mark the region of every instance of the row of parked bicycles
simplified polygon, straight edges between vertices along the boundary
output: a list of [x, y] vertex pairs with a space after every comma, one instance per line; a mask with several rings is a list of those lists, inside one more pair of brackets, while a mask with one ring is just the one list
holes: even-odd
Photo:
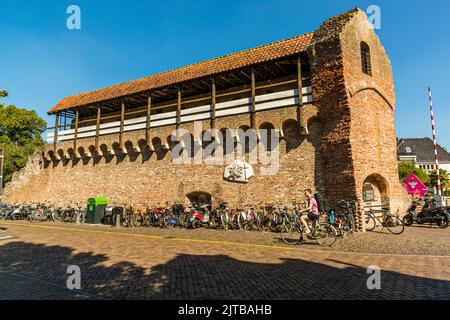
[[[148, 227], [171, 228], [180, 227], [196, 229], [201, 228], [209, 228], [227, 230], [264, 231], [279, 232], [283, 241], [289, 244], [297, 244], [304, 240], [303, 226], [299, 219], [306, 213], [297, 205], [279, 207], [271, 204], [263, 205], [256, 209], [252, 207], [241, 209], [230, 209], [226, 203], [220, 203], [214, 210], [209, 203], [201, 205], [194, 202], [186, 208], [180, 204], [174, 204], [159, 208], [151, 208], [143, 205], [139, 208], [129, 205], [114, 205], [106, 208], [102, 220], [103, 224], [126, 227]], [[86, 207], [81, 204], [76, 204], [65, 207], [55, 204], [31, 203], [1, 208], [0, 213], [0, 220], [27, 220], [33, 222], [53, 221], [86, 223], [87, 214]], [[327, 214], [323, 215], [322, 219], [311, 225], [312, 234], [307, 237], [322, 245], [330, 246], [334, 244], [339, 237], [344, 237], [355, 230], [354, 213], [355, 203], [342, 201], [335, 207], [330, 207]]]
[[86, 209], [81, 205], [65, 207], [53, 204], [35, 203], [31, 203], [27, 204], [23, 204], [10, 206], [3, 205], [0, 209], [0, 220], [27, 220], [33, 222], [55, 221], [68, 222], [76, 222], [77, 215], [80, 219], [80, 221], [84, 221], [86, 216]]
[[[103, 215], [102, 224], [132, 228], [141, 227], [175, 228], [179, 227], [195, 229], [202, 228], [209, 228], [227, 230], [262, 231], [280, 232], [282, 241], [288, 244], [299, 244], [306, 240], [312, 240], [323, 246], [332, 246], [338, 239], [354, 232], [355, 228], [356, 206], [355, 202], [342, 201], [334, 205], [327, 205], [322, 211], [321, 219], [310, 224], [311, 234], [306, 235], [300, 218], [307, 213], [298, 205], [284, 206], [276, 206], [272, 204], [263, 205], [258, 208], [250, 207], [242, 209], [230, 209], [226, 203], [220, 203], [216, 208], [212, 209], [210, 204], [200, 204], [193, 202], [186, 208], [180, 204], [174, 204], [159, 208], [151, 208], [144, 205], [137, 207], [125, 204], [107, 207]], [[448, 227], [450, 216], [450, 208], [425, 208], [416, 213], [417, 204], [414, 203], [403, 218], [390, 213], [388, 208], [382, 208], [377, 209], [373, 206], [367, 206], [365, 226], [367, 231], [373, 231], [380, 227], [395, 235], [404, 233], [405, 227], [413, 224], [434, 223], [441, 228]], [[32, 222], [55, 221], [74, 223], [85, 223], [87, 219], [86, 205], [76, 204], [64, 207], [56, 204], [45, 203], [31, 203], [12, 206], [6, 206], [0, 209], [0, 220], [27, 220]]]

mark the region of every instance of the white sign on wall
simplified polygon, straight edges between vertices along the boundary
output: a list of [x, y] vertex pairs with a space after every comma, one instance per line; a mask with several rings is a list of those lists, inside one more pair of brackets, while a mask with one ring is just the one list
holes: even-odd
[[238, 182], [242, 182], [246, 183], [249, 182], [249, 179], [254, 176], [254, 172], [252, 166], [249, 164], [243, 161], [239, 160], [235, 160], [232, 164], [226, 167], [224, 173], [224, 178], [229, 181]]

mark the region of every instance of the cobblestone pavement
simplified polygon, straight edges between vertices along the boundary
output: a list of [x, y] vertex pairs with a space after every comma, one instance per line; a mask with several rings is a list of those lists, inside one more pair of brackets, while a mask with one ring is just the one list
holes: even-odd
[[[412, 256], [344, 252], [310, 249], [281, 246], [273, 234], [222, 232], [178, 230], [165, 234], [165, 230], [115, 230], [107, 227], [77, 226], [58, 224], [32, 224], [22, 222], [13, 224], [0, 223], [21, 238], [0, 241], [0, 269], [14, 270], [14, 274], [31, 279], [29, 286], [36, 288], [32, 281], [41, 281], [63, 288], [68, 276], [66, 272], [69, 265], [77, 265], [81, 268], [82, 294], [117, 299], [348, 299], [450, 299], [450, 257], [433, 256], [429, 253]], [[438, 229], [407, 229], [412, 234], [396, 237], [375, 233], [371, 235], [356, 235], [352, 241], [363, 242], [384, 237], [390, 240], [382, 240], [394, 247], [410, 243], [411, 248], [415, 246], [412, 238], [429, 239], [438, 244], [447, 237]], [[381, 290], [371, 291], [367, 289], [367, 266], [378, 265], [381, 269]], [[9, 280], [8, 288], [12, 293], [0, 294], [0, 299], [19, 297], [28, 284], [18, 281]], [[30, 298], [44, 299], [49, 297], [34, 294], [35, 290], [30, 290]], [[258, 236], [266, 239], [256, 244]], [[366, 248], [378, 247], [372, 243]]]
[[49, 300], [74, 300], [99, 299], [101, 298], [87, 294], [70, 290], [64, 287], [35, 278], [19, 274], [11, 269], [0, 269], [0, 300]]

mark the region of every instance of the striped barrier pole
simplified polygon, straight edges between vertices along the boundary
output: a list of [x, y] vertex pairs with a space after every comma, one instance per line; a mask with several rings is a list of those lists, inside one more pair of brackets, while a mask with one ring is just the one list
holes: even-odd
[[436, 134], [435, 119], [433, 110], [432, 95], [431, 88], [429, 85], [428, 89], [430, 106], [431, 118], [432, 125], [432, 129], [434, 148], [435, 158], [436, 168], [437, 182], [437, 186], [438, 196], [442, 196], [441, 184], [440, 177], [440, 172], [438, 155], [437, 142]]

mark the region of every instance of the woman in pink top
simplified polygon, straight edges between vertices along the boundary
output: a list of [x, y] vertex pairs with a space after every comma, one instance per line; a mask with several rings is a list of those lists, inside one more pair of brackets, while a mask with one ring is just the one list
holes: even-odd
[[310, 235], [311, 233], [308, 223], [308, 220], [314, 221], [319, 219], [320, 217], [319, 209], [318, 208], [318, 204], [315, 198], [311, 189], [306, 189], [305, 191], [305, 195], [308, 200], [308, 208], [304, 211], [308, 212], [308, 215], [303, 215], [300, 219], [305, 229], [307, 235]]

